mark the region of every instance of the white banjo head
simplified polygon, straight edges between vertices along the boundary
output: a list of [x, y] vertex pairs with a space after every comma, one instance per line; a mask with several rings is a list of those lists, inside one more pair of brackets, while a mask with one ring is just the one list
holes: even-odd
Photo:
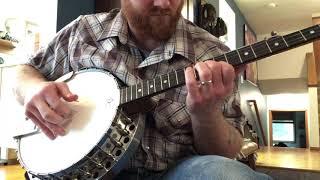
[[[67, 83], [71, 91], [72, 92], [78, 95], [78, 102], [67, 103], [73, 111], [72, 121], [68, 126], [66, 136], [58, 137], [54, 140], [51, 140], [42, 133], [22, 138], [20, 139], [19, 150], [20, 163], [30, 172], [36, 172], [39, 174], [48, 174], [55, 173], [70, 167], [86, 156], [101, 139], [110, 127], [112, 122], [116, 116], [118, 107], [120, 103], [120, 92], [118, 84], [113, 76], [107, 72], [94, 70], [95, 71], [85, 70], [76, 73], [73, 79]], [[60, 78], [60, 80], [70, 76], [70, 73]]]

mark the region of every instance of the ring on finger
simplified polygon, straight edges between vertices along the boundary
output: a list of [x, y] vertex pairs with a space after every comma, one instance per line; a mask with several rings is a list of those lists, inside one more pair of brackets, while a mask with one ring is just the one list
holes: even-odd
[[214, 83], [211, 81], [213, 80], [209, 80], [207, 81], [201, 81], [199, 82], [199, 86], [203, 86]]

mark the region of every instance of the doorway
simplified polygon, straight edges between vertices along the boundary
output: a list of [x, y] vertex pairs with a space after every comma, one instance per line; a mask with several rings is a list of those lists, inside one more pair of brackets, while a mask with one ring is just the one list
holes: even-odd
[[270, 132], [269, 137], [269, 142], [270, 146], [281, 147], [304, 148], [309, 148], [308, 135], [308, 124], [306, 111], [288, 111], [270, 110], [269, 113], [269, 128]]

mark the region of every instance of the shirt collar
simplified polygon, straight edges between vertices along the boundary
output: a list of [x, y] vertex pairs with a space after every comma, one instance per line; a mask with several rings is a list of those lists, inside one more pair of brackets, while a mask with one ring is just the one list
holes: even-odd
[[126, 20], [123, 16], [120, 10], [115, 17], [111, 22], [111, 26], [105, 26], [105, 27], [100, 37], [96, 40], [99, 41], [111, 38], [117, 37], [122, 44], [127, 44], [128, 40], [128, 25]]
[[176, 31], [170, 40], [167, 42], [166, 46], [167, 46], [171, 43], [175, 44], [174, 45], [174, 54], [178, 54], [184, 57], [193, 62], [195, 61], [195, 53], [193, 45], [194, 44], [193, 41], [194, 41], [191, 33], [189, 29], [188, 23], [192, 23], [187, 20], [186, 20], [181, 16], [178, 21], [176, 29]]
[[156, 49], [152, 52], [151, 52], [149, 57], [142, 62], [138, 67], [140, 68], [161, 62], [162, 61], [172, 61], [176, 59], [172, 57], [176, 55], [174, 54], [183, 56], [191, 62], [195, 62], [195, 52], [194, 50], [192, 34], [190, 33], [189, 28], [187, 23], [191, 23], [182, 17], [180, 17], [177, 24], [176, 29], [176, 30], [169, 40]]
[[[164, 53], [160, 57], [159, 61], [168, 60], [172, 59], [175, 53], [176, 54], [180, 55], [193, 62], [195, 61], [195, 54], [193, 44], [193, 40], [191, 32], [190, 34], [188, 23], [192, 23], [184, 19], [181, 15], [178, 21], [175, 33], [171, 37], [167, 42], [162, 45], [163, 52], [156, 52], [159, 53]], [[117, 37], [121, 43], [125, 45], [125, 44], [130, 43], [128, 26], [127, 20], [123, 16], [121, 11], [119, 11], [115, 17], [111, 22], [111, 26], [106, 26], [100, 36], [97, 40], [98, 41]], [[143, 63], [139, 65], [140, 67], [144, 66]], [[150, 65], [147, 61], [146, 63]], [[151, 55], [153, 54], [151, 51]]]

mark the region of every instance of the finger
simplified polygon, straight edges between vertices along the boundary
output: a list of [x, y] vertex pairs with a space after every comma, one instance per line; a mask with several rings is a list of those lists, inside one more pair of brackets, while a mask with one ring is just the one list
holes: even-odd
[[230, 64], [224, 63], [222, 65], [222, 71], [221, 69], [222, 75], [222, 80], [224, 85], [228, 85], [233, 82], [234, 82], [235, 76], [235, 70]]
[[235, 74], [238, 75], [244, 71], [248, 68], [248, 64], [244, 64], [244, 65], [237, 66], [235, 69]]
[[50, 122], [54, 124], [59, 124], [63, 122], [64, 121], [63, 117], [62, 117], [59, 115], [49, 107], [47, 103], [41, 98], [35, 98], [34, 101], [34, 105], [37, 110], [39, 110], [39, 114], [40, 113], [42, 118], [46, 121]]
[[67, 104], [61, 100], [59, 96], [57, 94], [53, 93], [49, 95], [51, 96], [45, 96], [45, 99], [51, 109], [55, 111], [57, 114], [61, 116], [65, 119], [66, 119], [70, 118], [71, 114], [71, 110]]
[[62, 136], [66, 135], [66, 130], [62, 127], [58, 125], [50, 123], [51, 122], [45, 122], [45, 125], [50, 128], [50, 129], [54, 131], [54, 133], [58, 134], [58, 135]]
[[59, 125], [53, 124], [43, 119], [39, 111], [35, 107], [31, 107], [30, 110], [35, 117], [52, 132], [56, 135], [57, 134], [62, 136], [66, 134], [66, 133], [65, 129], [61, 126]]
[[201, 81], [207, 81], [212, 80], [212, 72], [211, 72], [209, 67], [207, 66], [207, 62], [210, 62], [208, 61], [204, 62], [199, 62], [195, 65], [195, 69], [198, 71], [199, 75], [200, 82]]
[[58, 89], [59, 94], [63, 97], [63, 99], [69, 102], [75, 101], [79, 98], [78, 97], [77, 95], [72, 93], [66, 83], [62, 82], [61, 83], [57, 83], [56, 85]]
[[55, 135], [50, 129], [37, 119], [35, 115], [29, 111], [24, 114], [30, 119], [32, 120], [35, 125], [39, 127], [44, 134], [52, 140], [53, 140], [57, 137]]
[[199, 90], [198, 83], [195, 76], [194, 68], [192, 67], [187, 67], [185, 71], [185, 81], [188, 92], [190, 95], [195, 97], [199, 95]]
[[215, 86], [215, 87], [217, 86], [221, 86], [223, 83], [221, 71], [222, 67], [222, 64], [220, 62], [212, 61], [208, 61], [207, 64], [210, 69], [211, 73], [212, 71], [212, 75], [211, 79], [212, 79]]
[[234, 87], [235, 73], [235, 69], [230, 65], [224, 65], [226, 66], [222, 66], [222, 72], [223, 82], [226, 90], [227, 90], [226, 94], [227, 94], [231, 93]]

